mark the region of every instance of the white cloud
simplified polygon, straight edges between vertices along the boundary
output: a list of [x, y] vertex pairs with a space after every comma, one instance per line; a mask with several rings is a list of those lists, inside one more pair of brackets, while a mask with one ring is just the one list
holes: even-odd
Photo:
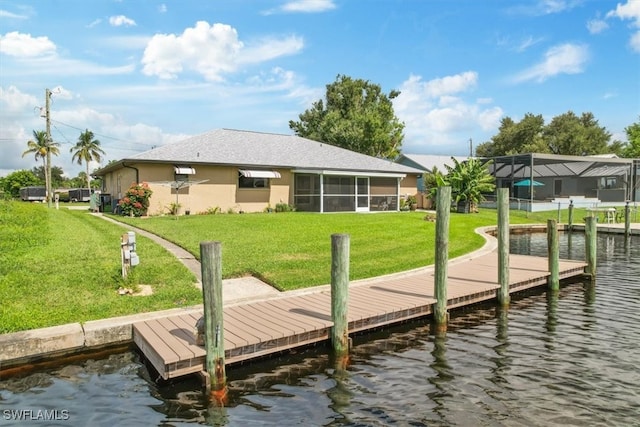
[[120, 66], [105, 66], [80, 60], [66, 59], [53, 56], [40, 58], [21, 58], [10, 68], [3, 70], [6, 76], [17, 75], [22, 77], [32, 75], [41, 76], [43, 68], [47, 70], [47, 75], [51, 77], [56, 76], [61, 76], [65, 77], [74, 76], [84, 76], [88, 75], [97, 76], [120, 75], [132, 73], [135, 69], [135, 64], [128, 64]]
[[37, 99], [33, 96], [21, 92], [14, 86], [10, 86], [7, 88], [0, 87], [0, 102], [3, 118], [7, 115], [11, 115], [14, 113], [21, 113], [28, 110], [37, 108], [39, 104]]
[[421, 76], [412, 75], [399, 87], [401, 94], [393, 101], [395, 113], [406, 125], [405, 151], [423, 152], [427, 146], [431, 151], [443, 150], [437, 148], [459, 143], [470, 135], [476, 134], [479, 130], [486, 131], [497, 129], [503, 110], [490, 104], [491, 100], [487, 98], [467, 100], [463, 96], [473, 90], [478, 82], [478, 76], [476, 72], [469, 71], [455, 75], [423, 82]]
[[40, 116], [39, 106], [44, 102], [44, 89], [41, 98], [22, 92], [15, 86], [0, 87], [0, 135], [0, 143], [2, 147], [2, 152], [0, 168], [0, 177], [19, 169], [30, 169], [41, 164], [36, 164], [33, 156], [22, 157], [22, 153], [27, 149], [26, 142], [32, 138], [32, 130], [44, 130], [44, 120]]
[[540, 16], [560, 13], [563, 12], [568, 11], [582, 4], [583, 0], [539, 0], [531, 4], [519, 4], [509, 7], [507, 10], [512, 13], [530, 16]]
[[157, 34], [149, 42], [142, 57], [143, 73], [147, 75], [155, 75], [163, 79], [170, 79], [185, 71], [193, 71], [203, 76], [210, 81], [223, 81], [223, 75], [237, 70], [240, 65], [257, 63], [267, 61], [285, 55], [293, 54], [302, 50], [304, 42], [300, 38], [293, 36], [281, 39], [270, 38], [259, 41], [247, 47], [238, 37], [237, 31], [229, 25], [218, 23], [211, 25], [204, 21], [198, 21], [194, 27], [186, 29], [181, 35], [169, 34]]
[[542, 82], [551, 77], [561, 74], [577, 74], [583, 72], [585, 65], [589, 58], [589, 54], [587, 46], [567, 43], [562, 45], [555, 46], [551, 48], [545, 53], [545, 57], [543, 61], [518, 74], [514, 79], [515, 82], [533, 81]]
[[618, 3], [616, 9], [611, 11], [607, 13], [607, 18], [613, 17], [617, 17], [621, 19], [630, 19], [634, 21], [636, 26], [640, 26], [640, 3], [636, 0], [628, 0], [626, 4], [622, 4]]
[[423, 87], [426, 95], [430, 97], [435, 97], [462, 92], [466, 91], [476, 85], [478, 77], [477, 73], [469, 71], [461, 74], [439, 78], [430, 81], [423, 84]]
[[167, 8], [166, 4], [162, 3], [164, 4], [159, 5], [158, 8], [158, 12], [161, 13], [166, 13], [168, 9]]
[[524, 40], [516, 47], [516, 51], [519, 52], [523, 52], [530, 48], [531, 47], [543, 41], [543, 39], [541, 38], [534, 38], [530, 36]]
[[300, 52], [304, 46], [304, 42], [302, 38], [295, 36], [290, 36], [283, 39], [263, 39], [256, 45], [247, 45], [238, 60], [238, 63], [258, 63], [267, 61], [279, 57], [294, 54]]
[[29, 34], [20, 33], [15, 31], [14, 32], [10, 32], [0, 37], [0, 52], [11, 56], [20, 57], [34, 57], [46, 55], [54, 55], [56, 52], [56, 45], [47, 38], [49, 37], [33, 37]]
[[86, 26], [88, 28], [92, 28], [98, 25], [102, 22], [102, 19], [98, 19], [100, 18], [96, 19]]
[[[627, 4], [618, 4], [615, 10], [608, 12], [606, 16], [608, 18], [616, 17], [622, 20], [631, 20], [632, 22], [631, 27], [640, 28], [640, 1], [636, 0], [628, 0]], [[630, 37], [629, 44], [633, 50], [640, 53], [640, 30], [636, 30]]]
[[294, 0], [285, 3], [276, 8], [266, 10], [261, 13], [264, 15], [270, 15], [280, 13], [320, 13], [337, 8], [333, 0]]
[[599, 19], [594, 19], [587, 22], [587, 28], [590, 34], [598, 34], [606, 30], [609, 26], [607, 22], [603, 20]]
[[136, 22], [133, 20], [123, 15], [119, 15], [117, 16], [110, 16], [109, 21], [110, 25], [115, 26], [136, 26]]
[[0, 10], [0, 18], [20, 19], [26, 19], [29, 17], [25, 15], [21, 15], [10, 12], [6, 10]]
[[308, 13], [313, 13], [322, 12], [334, 9], [336, 6], [332, 0], [298, 0], [296, 1], [291, 1], [281, 6], [281, 10], [285, 12]]
[[539, 3], [540, 10], [544, 11], [544, 13], [549, 14], [558, 13], [572, 8], [576, 3], [574, 0], [573, 2], [562, 0], [541, 0]]

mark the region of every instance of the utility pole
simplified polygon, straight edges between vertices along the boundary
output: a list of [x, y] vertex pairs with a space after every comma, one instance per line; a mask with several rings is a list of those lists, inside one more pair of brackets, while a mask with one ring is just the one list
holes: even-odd
[[51, 91], [47, 88], [45, 91], [45, 107], [46, 129], [46, 140], [47, 146], [45, 175], [47, 207], [51, 208], [52, 197], [51, 190], [51, 152], [50, 154], [51, 145], [50, 116], [50, 105]]
[[470, 138], [469, 141], [469, 156], [472, 157], [473, 157], [473, 147], [472, 138]]

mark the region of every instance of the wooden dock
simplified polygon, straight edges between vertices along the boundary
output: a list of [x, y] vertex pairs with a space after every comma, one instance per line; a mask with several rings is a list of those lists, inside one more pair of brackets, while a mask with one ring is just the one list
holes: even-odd
[[[269, 299], [224, 307], [224, 334], [226, 363], [231, 364], [269, 355], [290, 349], [328, 340], [332, 328], [330, 291], [323, 287], [322, 291], [301, 293], [295, 292]], [[349, 291], [349, 332], [360, 332], [429, 315], [436, 300], [433, 298], [434, 284], [433, 270], [396, 275], [351, 285]], [[205, 349], [195, 344], [195, 324], [202, 313], [179, 315], [133, 324], [133, 338], [135, 343], [164, 380], [204, 370]], [[494, 251], [468, 260], [450, 263], [448, 267], [448, 308], [460, 307], [496, 298], [498, 288], [498, 254]], [[511, 293], [546, 284], [549, 275], [547, 258], [521, 255], [509, 255]], [[583, 262], [560, 260], [560, 280], [582, 275], [586, 264]]]

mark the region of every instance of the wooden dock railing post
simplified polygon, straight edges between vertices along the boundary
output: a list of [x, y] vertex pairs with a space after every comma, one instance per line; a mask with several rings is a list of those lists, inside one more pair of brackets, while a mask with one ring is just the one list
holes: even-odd
[[448, 318], [447, 307], [447, 286], [449, 227], [451, 203], [451, 186], [441, 186], [437, 188], [436, 205], [436, 241], [435, 248], [434, 295], [437, 301], [434, 310], [434, 320], [437, 325], [446, 327]]
[[571, 231], [573, 230], [573, 208], [574, 210], [573, 200], [571, 200], [568, 209], [568, 230]]
[[585, 271], [586, 275], [590, 276], [591, 280], [595, 280], [596, 274], [597, 237], [597, 232], [596, 217], [590, 216], [585, 218], [585, 245], [587, 266]]
[[332, 234], [331, 239], [332, 260], [331, 269], [331, 309], [333, 325], [331, 336], [334, 353], [337, 358], [343, 358], [347, 356], [349, 352], [348, 321], [348, 298], [349, 278], [350, 236], [347, 234]]
[[205, 331], [206, 367], [210, 381], [211, 391], [211, 397], [222, 404], [226, 399], [226, 382], [223, 314], [222, 279], [221, 242], [201, 242], [200, 247]]
[[499, 188], [497, 192], [498, 198], [497, 212], [498, 216], [498, 273], [500, 288], [498, 292], [498, 300], [501, 305], [505, 306], [510, 303], [509, 286], [509, 254], [510, 250], [509, 237], [509, 188]]
[[550, 275], [548, 281], [548, 286], [550, 290], [555, 291], [559, 290], [559, 245], [557, 225], [556, 221], [552, 219], [548, 219], [547, 224], [548, 261]]
[[624, 219], [625, 217], [625, 238], [628, 238], [630, 234], [630, 210], [629, 201], [626, 201], [625, 208]]

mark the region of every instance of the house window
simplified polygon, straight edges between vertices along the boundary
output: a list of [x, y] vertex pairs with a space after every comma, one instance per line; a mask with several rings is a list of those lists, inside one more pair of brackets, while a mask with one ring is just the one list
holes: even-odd
[[181, 174], [175, 174], [175, 181], [180, 182], [188, 182], [189, 180], [189, 175]]
[[195, 174], [195, 169], [187, 166], [174, 166], [174, 178], [176, 182], [188, 182], [189, 180], [189, 176]]
[[601, 188], [606, 189], [611, 189], [620, 188], [618, 187], [617, 178], [615, 177], [603, 177], [605, 178], [601, 178]]
[[259, 170], [254, 170], [240, 169], [238, 172], [238, 187], [246, 189], [251, 188], [268, 188], [270, 185], [270, 179], [277, 179], [281, 178], [281, 174], [277, 171]]
[[238, 184], [239, 188], [269, 188], [269, 178], [259, 178], [247, 177], [240, 174]]

